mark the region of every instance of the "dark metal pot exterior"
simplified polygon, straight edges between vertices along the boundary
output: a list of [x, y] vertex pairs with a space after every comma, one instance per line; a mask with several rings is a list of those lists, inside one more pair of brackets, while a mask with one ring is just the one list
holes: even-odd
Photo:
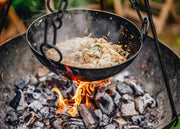
[[[114, 14], [103, 11], [91, 10], [82, 10], [76, 9], [74, 10], [69, 10], [65, 12], [63, 19], [63, 23], [61, 28], [57, 32], [57, 41], [62, 41], [66, 39], [77, 37], [88, 36], [86, 35], [92, 34], [93, 36], [101, 38], [101, 37], [106, 36], [108, 40], [114, 43], [121, 42], [122, 45], [127, 45], [130, 50], [130, 58], [125, 62], [121, 64], [114, 66], [106, 68], [80, 68], [76, 67], [68, 66], [71, 72], [77, 79], [84, 81], [92, 81], [105, 79], [114, 75], [120, 72], [128, 66], [132, 62], [139, 52], [142, 46], [141, 35], [138, 28], [132, 23], [128, 20]], [[74, 80], [68, 73], [69, 73], [65, 67], [65, 65], [61, 63], [57, 63], [53, 61], [42, 56], [40, 52], [39, 47], [44, 41], [43, 37], [44, 33], [44, 23], [46, 17], [49, 21], [60, 14], [56, 13], [53, 13], [48, 15], [43, 16], [33, 22], [30, 26], [26, 34], [26, 39], [27, 37], [28, 44], [35, 55], [41, 63], [55, 73], [60, 74], [68, 78]], [[51, 43], [53, 35], [49, 32], [48, 38]], [[88, 33], [84, 31], [87, 29]], [[48, 27], [51, 28], [51, 26]]]

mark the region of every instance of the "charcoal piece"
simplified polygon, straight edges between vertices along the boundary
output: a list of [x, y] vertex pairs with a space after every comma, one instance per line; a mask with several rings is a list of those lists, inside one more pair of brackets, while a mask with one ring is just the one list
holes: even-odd
[[31, 108], [36, 112], [38, 110], [40, 110], [43, 106], [40, 102], [35, 100], [36, 101], [34, 101], [30, 104], [27, 106]]
[[20, 89], [24, 88], [25, 84], [26, 84], [25, 80], [21, 78], [20, 80], [19, 78], [19, 80], [14, 83], [16, 84], [14, 84], [16, 88]]
[[134, 99], [131, 95], [125, 94], [122, 96], [122, 100], [123, 100], [127, 103], [132, 102], [130, 101], [134, 101]]
[[140, 96], [136, 98], [135, 101], [135, 106], [137, 111], [141, 114], [143, 114], [144, 110], [144, 98], [141, 96]]
[[51, 95], [55, 94], [48, 88], [44, 88], [43, 90], [46, 94], [51, 96]]
[[123, 82], [125, 77], [129, 77], [129, 72], [128, 71], [124, 71], [114, 76], [114, 80], [119, 80], [117, 81]]
[[34, 90], [35, 90], [35, 87], [31, 85], [28, 85], [27, 92], [29, 94], [33, 94]]
[[68, 90], [66, 89], [73, 85], [72, 80], [68, 80], [57, 75], [58, 74], [53, 73], [49, 73], [46, 79], [46, 82], [52, 83], [58, 87], [62, 92], [63, 88], [64, 90]]
[[140, 96], [144, 95], [144, 91], [142, 90], [141, 86], [132, 81], [130, 81], [129, 85], [134, 91], [136, 96]]
[[[36, 129], [43, 129], [40, 127], [35, 127], [37, 128], [33, 128]], [[43, 128], [46, 129], [48, 128]]]
[[135, 125], [142, 126], [144, 118], [141, 116], [132, 116], [131, 119], [133, 124]]
[[28, 105], [25, 99], [25, 97], [23, 93], [22, 92], [23, 91], [20, 91], [21, 93], [21, 98], [19, 102], [19, 105], [17, 107], [18, 112], [19, 110], [23, 110], [28, 107]]
[[102, 115], [103, 115], [101, 110], [99, 109], [95, 109], [94, 112], [96, 116], [99, 120], [102, 120]]
[[43, 116], [41, 117], [45, 119], [48, 118], [49, 114], [49, 107], [43, 107], [39, 112], [38, 114], [41, 116]]
[[39, 93], [41, 93], [41, 90], [40, 90], [36, 88], [34, 91], [34, 92]]
[[144, 107], [150, 106], [148, 107], [152, 108], [154, 108], [158, 105], [157, 104], [154, 98], [152, 97], [151, 96], [151, 95], [147, 93], [147, 95], [146, 93], [143, 97], [144, 101]]
[[127, 122], [122, 118], [120, 117], [116, 119], [113, 119], [113, 121], [119, 129], [122, 129], [125, 124], [126, 126]]
[[63, 121], [61, 118], [57, 118], [53, 123], [53, 127], [56, 129], [63, 129], [62, 125]]
[[121, 107], [121, 110], [122, 116], [127, 117], [132, 117], [130, 116], [138, 115], [137, 111], [136, 113], [134, 102], [131, 102], [127, 103], [123, 103]]
[[118, 108], [117, 106], [109, 116], [113, 118], [117, 118], [121, 116], [121, 113], [119, 109], [120, 107], [119, 105]]
[[52, 127], [49, 119], [45, 119], [47, 120], [43, 120], [44, 123], [47, 128], [48, 129], [50, 129]]
[[22, 124], [18, 126], [17, 129], [30, 129], [24, 124]]
[[4, 120], [6, 124], [11, 125], [17, 125], [18, 124], [20, 120], [19, 119], [19, 113], [17, 111], [11, 110], [7, 112], [5, 117]]
[[24, 118], [24, 122], [26, 123], [31, 119], [32, 115], [32, 113], [31, 113]]
[[123, 129], [140, 129], [140, 127], [136, 125], [125, 125], [124, 124]]
[[32, 94], [27, 94], [26, 102], [29, 104], [33, 102], [34, 100], [34, 99]]
[[119, 93], [114, 89], [107, 89], [106, 92], [112, 97], [115, 104], [117, 107], [120, 103], [120, 101], [121, 97]]
[[39, 78], [39, 82], [45, 82], [47, 78], [46, 76]]
[[31, 112], [26, 116], [25, 115], [24, 121], [26, 125], [26, 126], [30, 126], [31, 125], [37, 120], [43, 120], [39, 117], [41, 116], [39, 116], [34, 112], [33, 111]]
[[23, 93], [19, 90], [17, 90], [16, 93], [15, 97], [13, 99], [10, 103], [9, 105], [14, 109], [16, 110], [18, 106], [22, 95], [20, 94]]
[[40, 98], [41, 94], [42, 93], [35, 93], [35, 91], [33, 94], [33, 98], [37, 100], [38, 99]]
[[78, 125], [70, 125], [66, 128], [69, 129], [80, 129]]
[[36, 77], [32, 75], [31, 74], [30, 79], [29, 81], [30, 85], [36, 85], [34, 86], [38, 85], [38, 81]]
[[46, 105], [50, 103], [47, 103], [47, 97], [46, 93], [43, 92], [40, 97], [39, 100], [39, 101], [42, 105]]
[[58, 118], [62, 118], [62, 120], [66, 121], [70, 119], [70, 115], [64, 114], [58, 114], [57, 116]]
[[116, 85], [116, 89], [120, 94], [124, 95], [122, 94], [131, 94], [129, 95], [133, 94], [133, 91], [130, 86], [129, 86], [122, 82], [119, 82], [117, 86]]
[[109, 124], [105, 126], [104, 129], [116, 129], [115, 125], [111, 124]]
[[101, 92], [99, 91], [96, 95], [95, 97], [97, 106], [102, 110], [102, 112], [108, 115], [113, 111], [115, 106], [113, 100], [107, 93], [103, 92]]
[[77, 125], [79, 127], [84, 126], [83, 120], [82, 119], [74, 118], [70, 118], [69, 123], [69, 124], [73, 125]]
[[64, 98], [70, 99], [73, 95], [74, 95], [75, 91], [73, 86], [68, 87], [67, 89], [61, 90], [61, 92]]
[[110, 118], [105, 114], [103, 114], [102, 119], [99, 123], [100, 126], [104, 126], [108, 125], [108, 124], [110, 120]]
[[81, 104], [78, 106], [78, 110], [87, 128], [88, 127], [90, 129], [94, 129], [97, 125], [97, 120], [95, 115], [92, 109], [88, 108], [87, 108], [85, 104]]
[[152, 128], [152, 124], [146, 119], [144, 121], [143, 128], [147, 129]]
[[43, 128], [44, 125], [45, 124], [39, 121], [36, 121], [34, 124], [35, 126]]
[[38, 99], [41, 97], [41, 91], [39, 89], [35, 89], [33, 93], [32, 94], [33, 98], [37, 100]]

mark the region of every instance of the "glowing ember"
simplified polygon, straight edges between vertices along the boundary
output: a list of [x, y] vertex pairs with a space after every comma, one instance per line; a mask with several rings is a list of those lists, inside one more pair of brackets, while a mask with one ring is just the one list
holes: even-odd
[[98, 90], [101, 86], [102, 87], [109, 85], [112, 81], [112, 77], [104, 80], [90, 82], [76, 81], [75, 81], [78, 87], [77, 88], [74, 95], [71, 100], [65, 99], [64, 98], [61, 93], [61, 91], [57, 88], [55, 87], [51, 90], [54, 91], [58, 94], [59, 98], [58, 96], [58, 111], [57, 109], [56, 114], [58, 114], [62, 112], [64, 107], [70, 105], [74, 106], [73, 107], [69, 109], [68, 113], [72, 116], [75, 116], [77, 113], [77, 109], [78, 105], [80, 105], [82, 101], [83, 97], [85, 100], [86, 105], [88, 108], [90, 103], [91, 103], [89, 99], [89, 96], [92, 96], [94, 91]]

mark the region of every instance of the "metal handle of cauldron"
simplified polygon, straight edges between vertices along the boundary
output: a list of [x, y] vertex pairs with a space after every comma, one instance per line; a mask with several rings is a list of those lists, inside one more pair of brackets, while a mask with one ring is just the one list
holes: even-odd
[[[146, 38], [148, 34], [149, 28], [149, 21], [148, 17], [146, 17], [143, 19], [141, 14], [139, 10], [139, 2], [136, 0], [129, 0], [131, 4], [133, 9], [135, 9], [137, 13], [142, 24], [141, 27], [140, 31], [141, 35], [142, 42], [143, 41], [146, 39]], [[146, 25], [146, 29], [145, 27]]]
[[[54, 48], [52, 49], [56, 50], [60, 57], [58, 61], [53, 60], [56, 63], [58, 63], [62, 61], [62, 55], [58, 48], [54, 46], [56, 45], [56, 44], [57, 30], [58, 29], [60, 29], [62, 25], [62, 19], [65, 11], [68, 5], [68, 0], [60, 0], [60, 1], [57, 13], [57, 17], [48, 21], [49, 20], [45, 19], [45, 26], [44, 39], [44, 43], [40, 45], [40, 51], [44, 58], [50, 62], [51, 62], [52, 64], [52, 59], [49, 59], [46, 55], [46, 54], [43, 49], [45, 47], [49, 49], [50, 49]], [[47, 35], [48, 27], [49, 23], [53, 28], [53, 45], [49, 44], [47, 41]], [[50, 0], [47, 0], [47, 5], [48, 9], [52, 12], [54, 12], [54, 11], [50, 6]]]

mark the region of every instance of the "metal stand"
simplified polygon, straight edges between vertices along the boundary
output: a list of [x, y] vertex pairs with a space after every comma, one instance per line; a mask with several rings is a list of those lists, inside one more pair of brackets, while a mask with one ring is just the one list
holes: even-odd
[[170, 86], [169, 83], [166, 72], [164, 65], [164, 62], [162, 60], [159, 47], [158, 40], [155, 28], [154, 22], [153, 22], [151, 10], [149, 4], [149, 0], [144, 0], [146, 9], [150, 23], [152, 32], [153, 34], [155, 45], [158, 57], [160, 64], [161, 69], [162, 71], [163, 77], [167, 91], [170, 102], [172, 113], [173, 113], [172, 118], [173, 120], [175, 117], [176, 124], [175, 122], [175, 126], [177, 125], [178, 121], [178, 114], [177, 114], [173, 99]]

